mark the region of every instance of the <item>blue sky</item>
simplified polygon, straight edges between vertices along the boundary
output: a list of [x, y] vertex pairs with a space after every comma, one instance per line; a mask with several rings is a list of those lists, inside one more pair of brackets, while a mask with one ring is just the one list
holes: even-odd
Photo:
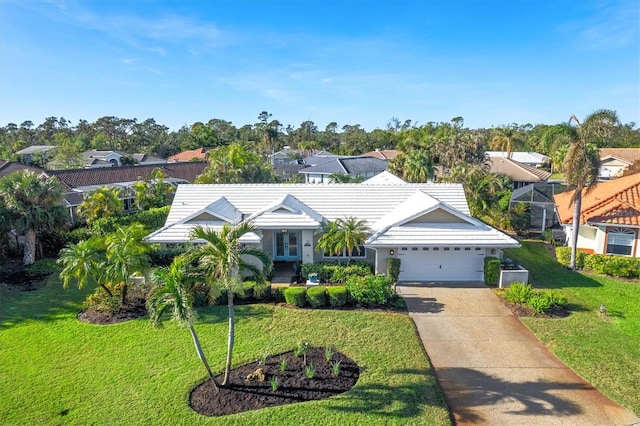
[[488, 127], [511, 123], [553, 124], [568, 120], [573, 113], [581, 119], [600, 107], [616, 110], [623, 122], [640, 122], [640, 3], [636, 0], [604, 1], [579, 0], [429, 1], [324, 0], [254, 1], [235, 0], [195, 1], [0, 0], [0, 126], [30, 120], [39, 125], [48, 116], [64, 117], [74, 124], [80, 119], [91, 121], [107, 115], [144, 120], [150, 117], [172, 129], [218, 117], [239, 126], [256, 123], [259, 112], [266, 110], [286, 126], [312, 120], [321, 130], [332, 120], [340, 126], [359, 124], [366, 129], [383, 128], [392, 117], [424, 124], [429, 121], [440, 122], [462, 115], [468, 127]]

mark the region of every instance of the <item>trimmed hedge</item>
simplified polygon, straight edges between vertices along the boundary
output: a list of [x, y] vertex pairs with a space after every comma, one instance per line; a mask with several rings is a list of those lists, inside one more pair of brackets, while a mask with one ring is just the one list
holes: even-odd
[[348, 292], [345, 286], [331, 286], [327, 288], [327, 293], [330, 307], [340, 307], [346, 305], [348, 296]]
[[325, 307], [327, 304], [327, 297], [326, 288], [323, 286], [317, 285], [319, 286], [314, 286], [307, 289], [306, 294], [307, 300], [312, 308], [316, 308]]
[[355, 276], [349, 278], [346, 283], [346, 287], [349, 294], [356, 303], [370, 306], [383, 305], [387, 303], [393, 295], [392, 282], [391, 278], [380, 275], [363, 277]]
[[183, 254], [186, 252], [186, 248], [183, 246], [174, 246], [170, 247], [157, 248], [149, 253], [150, 261], [152, 266], [169, 266], [172, 262], [175, 257]]
[[[576, 267], [579, 269], [586, 269], [597, 274], [603, 274], [611, 276], [629, 278], [636, 278], [640, 277], [640, 259], [631, 257], [623, 256], [595, 254], [589, 254], [578, 250], [576, 258]], [[564, 266], [568, 267], [570, 261], [571, 247], [556, 247], [556, 254], [557, 262]]]
[[306, 289], [303, 287], [289, 287], [284, 290], [284, 295], [286, 303], [293, 306], [302, 307], [305, 305], [306, 297]]
[[497, 258], [488, 256], [484, 258], [484, 280], [486, 285], [496, 286], [498, 284], [500, 273], [500, 260]]

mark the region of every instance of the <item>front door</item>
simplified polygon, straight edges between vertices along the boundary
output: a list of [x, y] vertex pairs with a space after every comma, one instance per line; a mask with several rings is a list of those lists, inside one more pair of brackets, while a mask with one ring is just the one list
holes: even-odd
[[292, 261], [299, 260], [299, 231], [288, 231], [284, 232], [276, 230], [274, 238], [274, 260], [287, 261]]

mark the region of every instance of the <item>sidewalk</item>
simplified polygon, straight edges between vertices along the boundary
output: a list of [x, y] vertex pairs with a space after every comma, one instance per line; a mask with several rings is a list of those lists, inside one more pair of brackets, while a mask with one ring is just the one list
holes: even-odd
[[581, 378], [558, 359], [504, 306], [493, 292], [481, 283], [403, 284], [398, 286], [398, 291], [404, 298], [434, 369], [452, 415], [457, 425], [614, 425], [629, 425], [640, 424], [640, 418], [611, 400]]

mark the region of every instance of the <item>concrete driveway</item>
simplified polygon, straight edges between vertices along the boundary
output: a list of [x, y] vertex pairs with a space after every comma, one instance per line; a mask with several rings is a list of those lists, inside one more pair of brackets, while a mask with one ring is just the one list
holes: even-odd
[[505, 307], [494, 293], [482, 283], [401, 283], [397, 290], [404, 298], [432, 364], [450, 410], [457, 425], [483, 424], [492, 425], [628, 425], [640, 424], [640, 418], [602, 394], [561, 362]]

